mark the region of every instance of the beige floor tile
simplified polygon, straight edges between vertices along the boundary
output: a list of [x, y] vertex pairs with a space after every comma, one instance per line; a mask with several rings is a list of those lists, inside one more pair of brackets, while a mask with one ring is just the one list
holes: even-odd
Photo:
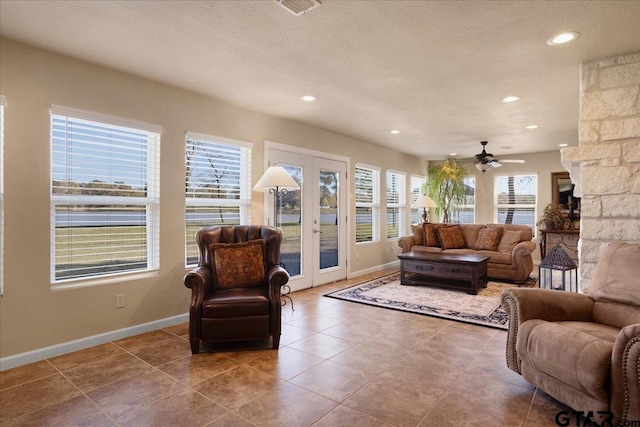
[[274, 389], [238, 409], [237, 414], [259, 426], [288, 427], [309, 426], [324, 416], [337, 406], [336, 402], [288, 383], [280, 383]]
[[151, 372], [142, 374], [127, 378], [94, 390], [87, 393], [87, 396], [93, 400], [98, 406], [111, 416], [115, 418], [130, 410], [141, 406], [177, 392], [184, 389], [186, 387], [167, 375], [156, 369]]
[[341, 402], [363, 387], [373, 379], [375, 375], [369, 372], [363, 370], [337, 364], [331, 361], [325, 361], [290, 380], [290, 382], [301, 387], [336, 401]]
[[482, 351], [476, 356], [470, 364], [466, 367], [465, 372], [480, 375], [487, 375], [498, 379], [525, 387], [534, 387], [524, 379], [524, 378], [507, 367], [505, 355], [491, 352]]
[[365, 341], [367, 339], [380, 332], [381, 328], [371, 322], [365, 323], [355, 323], [341, 322], [340, 324], [333, 326], [322, 331], [322, 333], [328, 335], [343, 339], [348, 341], [359, 342]]
[[533, 389], [529, 387], [524, 387], [494, 379], [490, 377], [464, 373], [458, 379], [441, 398], [420, 424], [420, 427], [433, 426], [503, 426], [518, 426], [523, 423], [527, 415], [533, 395]]
[[189, 333], [189, 324], [190, 323], [187, 322], [164, 328], [162, 329], [165, 331], [180, 337], [188, 339]]
[[212, 377], [239, 365], [238, 362], [222, 354], [216, 353], [202, 353], [200, 354], [187, 356], [177, 360], [158, 366], [159, 369], [184, 384], [190, 386]]
[[157, 427], [194, 426], [203, 426], [225, 415], [229, 411], [190, 389], [184, 389], [176, 393], [130, 410], [117, 417], [118, 424], [124, 427], [152, 426]]
[[320, 332], [333, 326], [340, 324], [340, 320], [335, 319], [330, 317], [323, 316], [318, 314], [310, 314], [288, 322], [286, 322], [290, 325], [299, 327], [317, 332]]
[[416, 426], [436, 403], [444, 392], [428, 386], [417, 384], [408, 384], [402, 381], [379, 377], [342, 403], [346, 406], [358, 410], [395, 426]]
[[396, 348], [385, 348], [364, 344], [358, 344], [349, 348], [332, 358], [331, 361], [336, 363], [376, 374], [379, 374], [390, 368], [408, 355], [409, 351]]
[[0, 390], [1, 390], [31, 381], [57, 373], [57, 371], [47, 360], [37, 362], [2, 371], [0, 371]]
[[45, 408], [65, 401], [81, 395], [77, 388], [59, 373], [31, 381], [0, 391], [0, 423], [7, 421], [25, 414]]
[[76, 386], [85, 393], [95, 389], [139, 374], [152, 372], [154, 369], [146, 363], [127, 353], [111, 357], [73, 368], [65, 372], [65, 376]]
[[153, 331], [130, 337], [113, 342], [114, 344], [119, 346], [123, 348], [128, 351], [134, 351], [138, 349], [152, 344], [156, 344], [164, 340], [174, 338], [174, 335], [161, 329]]
[[280, 381], [275, 377], [245, 365], [240, 365], [197, 384], [193, 386], [194, 389], [213, 401], [228, 409], [234, 410], [239, 408], [250, 401], [270, 392]]
[[338, 426], [361, 427], [390, 427], [391, 425], [354, 409], [341, 405], [336, 408], [312, 426], [315, 427], [334, 427]]
[[49, 359], [49, 362], [55, 366], [58, 370], [65, 371], [83, 365], [119, 355], [124, 354], [124, 350], [117, 346], [111, 343], [104, 344], [77, 351]]
[[84, 396], [78, 396], [73, 398], [24, 415], [2, 424], [3, 427], [31, 427], [35, 426], [42, 427], [60, 427], [58, 426], [70, 427], [79, 426], [104, 427], [117, 426], [114, 422], [101, 410], [92, 402]]
[[254, 427], [255, 425], [247, 420], [233, 413], [229, 413], [207, 425], [206, 427]]
[[279, 351], [267, 352], [251, 361], [250, 366], [284, 380], [288, 380], [301, 373], [325, 361], [326, 359], [288, 347], [282, 347]]
[[190, 345], [188, 341], [177, 337], [173, 337], [157, 343], [138, 348], [130, 352], [133, 353], [132, 354], [153, 366], [156, 366], [191, 355]]
[[310, 336], [316, 334], [316, 332], [311, 330], [283, 323], [282, 326], [280, 342], [280, 347], [288, 345], [294, 342]]
[[[568, 421], [572, 426], [577, 423], [575, 418], [571, 419], [563, 418], [569, 414], [574, 414], [570, 408], [538, 389], [536, 389], [530, 409], [523, 427], [555, 427]], [[558, 414], [563, 410], [564, 414]], [[556, 415], [558, 419], [556, 422]]]
[[309, 337], [295, 342], [289, 345], [289, 347], [297, 349], [323, 358], [329, 358], [345, 350], [353, 345], [354, 343], [341, 339], [319, 333]]

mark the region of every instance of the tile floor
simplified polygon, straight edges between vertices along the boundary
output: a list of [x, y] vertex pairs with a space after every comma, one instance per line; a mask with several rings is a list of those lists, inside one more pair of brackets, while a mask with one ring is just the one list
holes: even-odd
[[218, 349], [194, 356], [190, 354], [187, 323], [105, 344], [5, 371], [0, 373], [0, 425], [5, 426], [251, 426], [537, 426], [555, 426], [555, 413], [568, 408], [527, 383], [506, 367], [504, 351], [506, 335], [505, 331], [325, 298], [325, 293], [378, 276], [378, 273], [293, 294], [295, 312], [288, 305], [283, 308], [283, 330], [279, 351], [255, 347]]

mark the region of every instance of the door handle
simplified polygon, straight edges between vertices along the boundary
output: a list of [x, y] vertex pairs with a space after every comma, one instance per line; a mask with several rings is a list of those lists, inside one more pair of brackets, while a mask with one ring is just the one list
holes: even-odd
[[322, 234], [323, 232], [321, 230], [317, 229], [313, 229], [313, 233], [318, 233]]

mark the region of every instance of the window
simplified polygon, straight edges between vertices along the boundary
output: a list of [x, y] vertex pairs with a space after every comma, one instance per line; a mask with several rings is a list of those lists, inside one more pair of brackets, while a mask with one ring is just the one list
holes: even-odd
[[506, 224], [519, 224], [528, 225], [535, 229], [536, 215], [537, 175], [508, 175], [508, 176], [495, 176], [495, 218], [497, 223]]
[[203, 226], [249, 224], [250, 218], [251, 147], [251, 143], [187, 132], [186, 139], [185, 161], [186, 165], [186, 265], [196, 265], [198, 258], [198, 249], [194, 237], [197, 230]]
[[398, 172], [387, 171], [386, 178], [387, 185], [386, 190], [387, 216], [387, 238], [397, 238], [406, 235], [406, 174]]
[[52, 266], [51, 273], [53, 283], [74, 279], [111, 275], [119, 273], [155, 270], [159, 268], [159, 177], [160, 127], [61, 107], [53, 106], [51, 118], [51, 163]]
[[380, 173], [378, 168], [360, 165], [356, 165], [355, 170], [356, 228], [356, 243], [379, 241], [379, 206], [380, 202], [379, 187]]
[[463, 180], [464, 192], [462, 202], [456, 206], [453, 217], [454, 217], [454, 222], [471, 224], [475, 223], [475, 176], [466, 176]]
[[4, 96], [0, 95], [0, 296], [3, 296], [3, 285], [4, 281], [3, 272], [4, 256], [3, 258], [4, 240], [4, 112], [5, 100]]
[[[425, 176], [411, 175], [410, 180], [410, 202], [412, 207], [417, 200], [419, 196], [423, 194], [423, 188], [426, 181]], [[421, 209], [415, 209], [411, 208], [411, 224], [416, 224], [422, 222]]]

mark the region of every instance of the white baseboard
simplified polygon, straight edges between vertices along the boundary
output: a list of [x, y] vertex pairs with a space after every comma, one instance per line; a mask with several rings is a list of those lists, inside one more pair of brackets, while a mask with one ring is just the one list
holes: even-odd
[[362, 275], [376, 272], [385, 269], [395, 267], [399, 268], [400, 264], [399, 260], [393, 261], [385, 264], [354, 272], [348, 274], [347, 277], [349, 279], [357, 277]]
[[167, 327], [186, 322], [189, 320], [189, 313], [183, 314], [150, 322], [129, 327], [92, 336], [35, 350], [11, 356], [0, 358], [0, 371], [38, 361], [94, 346], [129, 337], [143, 333]]

